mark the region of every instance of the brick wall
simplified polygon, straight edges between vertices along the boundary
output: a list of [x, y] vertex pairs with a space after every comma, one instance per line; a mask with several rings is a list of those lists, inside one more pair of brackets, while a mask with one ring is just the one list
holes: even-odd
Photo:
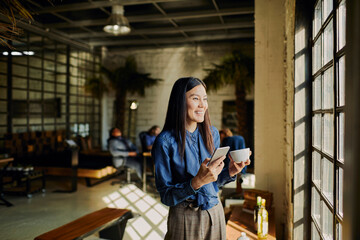
[[[138, 66], [138, 71], [146, 73], [151, 73], [151, 77], [163, 79], [157, 86], [146, 89], [145, 97], [133, 95], [128, 95], [127, 100], [136, 99], [139, 104], [137, 112], [136, 129], [136, 136], [141, 131], [147, 130], [153, 125], [163, 126], [167, 109], [168, 101], [173, 84], [179, 77], [193, 76], [202, 79], [206, 74], [203, 68], [212, 68], [211, 63], [219, 63], [222, 57], [234, 49], [242, 49], [247, 55], [253, 55], [254, 47], [253, 43], [249, 43], [217, 44], [206, 44], [194, 46], [171, 47], [165, 48], [139, 50], [116, 52], [111, 51], [104, 54], [103, 63], [111, 68], [115, 68], [122, 65], [126, 56], [131, 55], [135, 56]], [[222, 102], [225, 100], [234, 100], [235, 98], [233, 86], [227, 86], [216, 92], [208, 92], [209, 108], [212, 124], [220, 130], [221, 127]], [[103, 124], [103, 147], [106, 147], [106, 138], [108, 129], [112, 126], [113, 120], [112, 116], [113, 108], [114, 94], [109, 92], [103, 106], [107, 110], [104, 110], [107, 116], [103, 120], [108, 124]], [[252, 94], [247, 97], [253, 98]]]

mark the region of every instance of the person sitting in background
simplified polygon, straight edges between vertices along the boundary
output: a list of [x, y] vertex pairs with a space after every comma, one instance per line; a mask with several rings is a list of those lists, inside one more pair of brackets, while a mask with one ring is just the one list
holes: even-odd
[[[228, 128], [226, 128], [219, 131], [220, 137], [221, 146], [229, 146], [230, 148], [229, 152], [235, 150], [244, 149], [245, 147], [245, 141], [243, 137], [239, 135], [233, 135], [232, 131]], [[247, 166], [246, 166], [242, 169], [241, 173], [246, 173]], [[224, 161], [225, 165], [226, 167], [226, 165], [229, 161], [228, 156], [227, 159]]]
[[131, 141], [127, 139], [122, 137], [122, 133], [119, 128], [112, 128], [109, 132], [108, 146], [109, 150], [113, 157], [113, 164], [116, 169], [122, 166], [126, 166], [136, 171], [138, 177], [142, 180], [143, 167], [141, 161], [137, 156], [137, 150], [135, 145]]
[[147, 150], [151, 152], [152, 146], [157, 136], [159, 135], [160, 131], [160, 127], [156, 125], [153, 125], [148, 131], [145, 136], [146, 146]]

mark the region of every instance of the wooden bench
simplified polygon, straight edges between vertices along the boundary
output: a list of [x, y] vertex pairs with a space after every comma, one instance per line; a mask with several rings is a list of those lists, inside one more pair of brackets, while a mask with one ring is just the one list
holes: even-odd
[[36, 237], [35, 240], [65, 240], [82, 239], [91, 235], [99, 231], [99, 237], [107, 239], [118, 240], [122, 239], [124, 233], [127, 220], [133, 217], [132, 211], [126, 209], [108, 208], [104, 208], [102, 209], [86, 215], [60, 227], [45, 233], [41, 235]]

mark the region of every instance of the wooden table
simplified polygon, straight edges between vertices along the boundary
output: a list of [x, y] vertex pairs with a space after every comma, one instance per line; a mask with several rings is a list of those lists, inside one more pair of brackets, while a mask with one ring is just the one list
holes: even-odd
[[[258, 239], [254, 224], [254, 219], [253, 214], [243, 211], [241, 206], [236, 206], [232, 208], [232, 212], [226, 226], [227, 240], [236, 240], [241, 236], [241, 232], [245, 232], [248, 237], [253, 240]], [[272, 240], [276, 240], [275, 219], [275, 211], [272, 209], [269, 213], [269, 233], [267, 239]]]
[[14, 158], [2, 158], [4, 159], [0, 159], [0, 164], [6, 164], [0, 172], [0, 205], [7, 205], [5, 206], [9, 207], [14, 205], [12, 204], [5, 199], [3, 197], [3, 174], [6, 170], [6, 169], [13, 160], [14, 162]]

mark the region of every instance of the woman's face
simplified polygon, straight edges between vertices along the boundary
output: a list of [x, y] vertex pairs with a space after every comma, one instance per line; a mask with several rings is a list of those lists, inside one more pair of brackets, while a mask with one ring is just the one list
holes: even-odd
[[205, 113], [208, 108], [207, 97], [205, 88], [201, 85], [199, 85], [186, 92], [187, 117], [187, 125], [190, 126], [195, 126], [196, 128], [196, 124], [199, 123], [203, 122], [204, 120]]

